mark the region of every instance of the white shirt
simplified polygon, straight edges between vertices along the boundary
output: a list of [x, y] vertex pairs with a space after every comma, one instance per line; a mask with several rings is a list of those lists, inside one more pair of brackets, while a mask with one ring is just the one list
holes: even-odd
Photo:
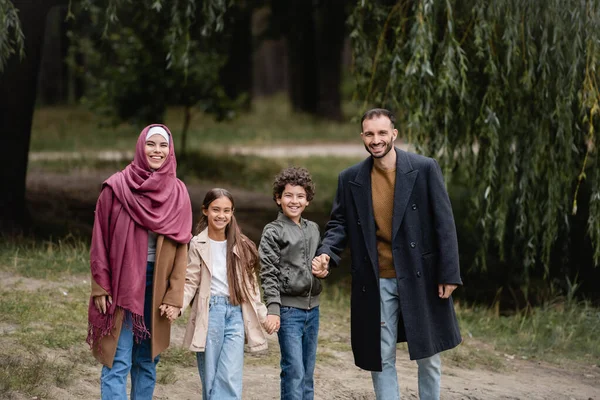
[[227, 241], [215, 241], [210, 239], [210, 245], [212, 269], [211, 294], [213, 296], [229, 296], [229, 291], [227, 275]]

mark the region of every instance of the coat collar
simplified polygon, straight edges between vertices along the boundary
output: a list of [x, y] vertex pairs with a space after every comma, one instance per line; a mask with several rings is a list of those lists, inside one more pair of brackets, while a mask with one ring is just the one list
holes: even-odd
[[[378, 276], [378, 261], [376, 237], [376, 228], [373, 213], [373, 207], [371, 181], [371, 171], [373, 167], [373, 158], [369, 157], [358, 165], [358, 171], [354, 180], [349, 182], [351, 191], [357, 209], [359, 230], [362, 229], [363, 235], [370, 260], [375, 270], [376, 276]], [[418, 170], [414, 170], [407, 153], [395, 147], [396, 155], [396, 177], [394, 193], [394, 206], [392, 220], [392, 242], [402, 223], [403, 217], [418, 174]]]
[[[282, 221], [288, 224], [291, 224], [296, 226], [299, 224], [297, 224], [288, 217], [281, 211], [278, 212], [277, 220]], [[302, 217], [300, 219], [300, 226], [305, 227], [306, 225], [306, 219]]]

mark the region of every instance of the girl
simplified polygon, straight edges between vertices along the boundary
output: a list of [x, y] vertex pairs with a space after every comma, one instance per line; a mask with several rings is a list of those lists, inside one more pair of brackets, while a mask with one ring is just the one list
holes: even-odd
[[[248, 343], [249, 351], [259, 351], [267, 348], [267, 340], [260, 326], [266, 321], [266, 307], [261, 303], [259, 287], [257, 282], [258, 260], [257, 249], [253, 242], [241, 233], [234, 215], [234, 200], [228, 190], [216, 188], [209, 191], [204, 198], [201, 217], [197, 227], [198, 234], [192, 238], [189, 251], [182, 313], [193, 299], [191, 313], [184, 338], [184, 346], [197, 353], [198, 368], [201, 380], [204, 400], [242, 399], [242, 378], [244, 343]], [[176, 318], [180, 310], [168, 308], [167, 315], [171, 318]]]
[[170, 340], [170, 321], [163, 315], [169, 307], [178, 308], [182, 306], [188, 242], [191, 237], [192, 216], [190, 199], [185, 184], [176, 178], [176, 163], [172, 136], [166, 126], [154, 124], [143, 129], [138, 139], [133, 162], [122, 171], [115, 173], [104, 182], [96, 207], [90, 255], [92, 286], [88, 315], [89, 320], [87, 341], [91, 346], [94, 355], [103, 365], [101, 376], [101, 399], [127, 399], [126, 387], [127, 377], [131, 371], [131, 399], [152, 399], [156, 379], [156, 365], [159, 360], [159, 353], [168, 347]]

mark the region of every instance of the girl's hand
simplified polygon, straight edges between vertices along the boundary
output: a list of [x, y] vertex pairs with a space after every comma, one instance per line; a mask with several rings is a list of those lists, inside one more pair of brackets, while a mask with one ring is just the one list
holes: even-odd
[[101, 296], [95, 296], [93, 300], [96, 308], [100, 313], [105, 314], [106, 314], [107, 308], [107, 302], [109, 306], [110, 305], [112, 304], [112, 297], [109, 295], [105, 295]]
[[181, 308], [175, 306], [164, 304], [162, 304], [159, 308], [161, 312], [161, 316], [165, 315], [171, 322], [175, 321], [179, 316]]
[[272, 314], [268, 315], [266, 320], [263, 324], [263, 327], [268, 334], [271, 334], [275, 332], [278, 332], [280, 325], [280, 316], [279, 316]]

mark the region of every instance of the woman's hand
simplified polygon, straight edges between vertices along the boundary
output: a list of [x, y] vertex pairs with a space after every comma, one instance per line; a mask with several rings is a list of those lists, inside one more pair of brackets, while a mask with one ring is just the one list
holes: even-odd
[[106, 314], [107, 308], [107, 302], [109, 306], [110, 305], [112, 304], [112, 297], [109, 295], [104, 295], [100, 296], [95, 296], [94, 299], [94, 304], [96, 308], [100, 313], [105, 314]]
[[165, 316], [169, 319], [170, 323], [174, 321], [179, 317], [181, 308], [175, 306], [164, 304], [162, 304], [159, 308], [161, 312], [161, 316]]

